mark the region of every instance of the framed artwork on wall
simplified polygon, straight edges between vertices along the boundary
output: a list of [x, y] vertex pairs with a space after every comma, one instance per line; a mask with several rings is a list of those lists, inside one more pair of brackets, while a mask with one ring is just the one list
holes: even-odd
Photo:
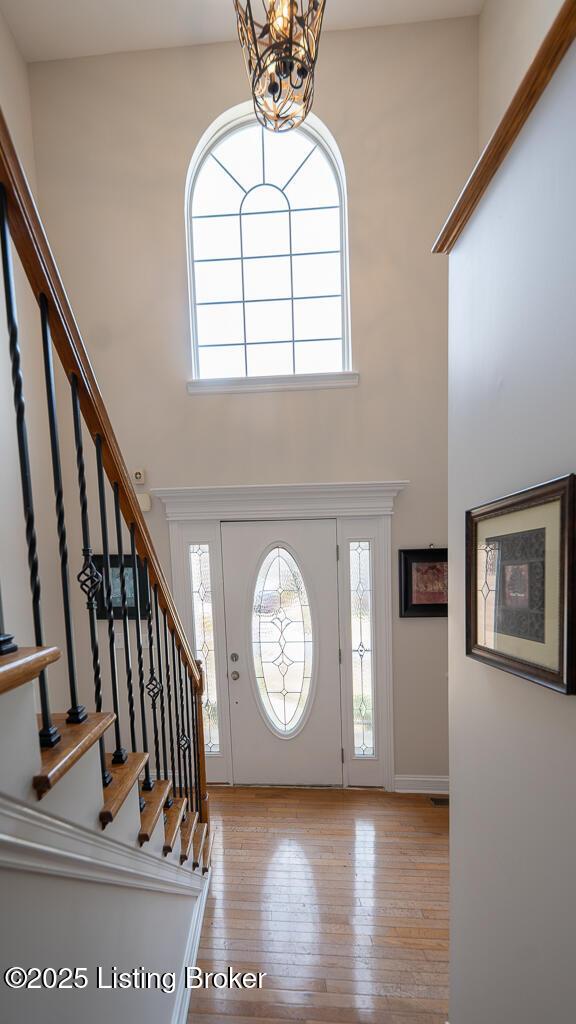
[[399, 551], [400, 617], [446, 617], [448, 609], [448, 553], [446, 548], [429, 547], [421, 549], [404, 549]]
[[466, 648], [468, 656], [565, 694], [575, 693], [574, 664], [574, 505], [576, 476], [570, 475], [497, 500], [466, 512]]
[[[115, 619], [122, 618], [121, 584], [120, 575], [120, 557], [116, 555], [110, 555], [110, 564], [113, 614]], [[133, 566], [131, 556], [126, 555], [123, 560], [126, 592], [127, 612], [129, 619], [136, 619]], [[148, 597], [148, 587], [147, 576], [142, 563], [138, 557], [138, 568], [140, 619], [146, 618]], [[97, 593], [96, 618], [101, 619], [107, 619], [104, 588], [103, 582]], [[103, 577], [103, 556], [95, 553], [93, 560], [95, 567]]]

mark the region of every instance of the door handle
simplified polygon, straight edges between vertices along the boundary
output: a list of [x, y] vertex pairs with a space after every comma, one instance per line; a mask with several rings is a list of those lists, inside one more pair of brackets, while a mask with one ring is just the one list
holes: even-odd
[[232, 671], [231, 675], [231, 679], [235, 681], [237, 681], [240, 677], [240, 673], [237, 671]]

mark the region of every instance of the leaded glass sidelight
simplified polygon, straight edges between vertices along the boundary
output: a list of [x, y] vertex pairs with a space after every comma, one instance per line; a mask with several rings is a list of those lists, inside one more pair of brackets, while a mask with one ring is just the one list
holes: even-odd
[[351, 629], [352, 648], [353, 719], [354, 727], [354, 752], [356, 757], [375, 757], [372, 646], [372, 597], [371, 546], [369, 541], [351, 541], [350, 546]]
[[314, 640], [308, 596], [301, 572], [294, 558], [288, 550], [279, 546], [269, 551], [263, 561], [258, 574], [254, 595], [252, 627], [253, 657], [258, 690], [264, 712], [274, 730], [286, 736], [294, 732], [301, 722], [310, 698]]
[[210, 552], [208, 544], [195, 544], [190, 547], [190, 555], [193, 614], [196, 657], [203, 662], [205, 678], [205, 691], [203, 701], [205, 748], [208, 753], [220, 752], [215, 660], [214, 629], [210, 563]]

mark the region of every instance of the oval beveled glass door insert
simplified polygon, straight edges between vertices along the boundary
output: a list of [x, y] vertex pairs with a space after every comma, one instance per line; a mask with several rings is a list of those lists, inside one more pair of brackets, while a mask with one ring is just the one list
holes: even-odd
[[285, 548], [278, 546], [268, 552], [263, 560], [258, 574], [253, 602], [252, 635], [254, 665], [259, 695], [266, 718], [275, 732], [287, 736], [296, 731], [306, 710], [310, 695], [313, 653], [313, 634], [308, 595], [301, 572], [292, 554]]

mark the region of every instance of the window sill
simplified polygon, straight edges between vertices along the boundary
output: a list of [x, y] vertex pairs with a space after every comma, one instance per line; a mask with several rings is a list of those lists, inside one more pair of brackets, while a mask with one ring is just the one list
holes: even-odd
[[203, 379], [190, 380], [187, 384], [187, 390], [189, 394], [222, 394], [327, 389], [356, 387], [359, 383], [359, 374], [354, 371], [338, 371], [340, 372], [274, 376]]

